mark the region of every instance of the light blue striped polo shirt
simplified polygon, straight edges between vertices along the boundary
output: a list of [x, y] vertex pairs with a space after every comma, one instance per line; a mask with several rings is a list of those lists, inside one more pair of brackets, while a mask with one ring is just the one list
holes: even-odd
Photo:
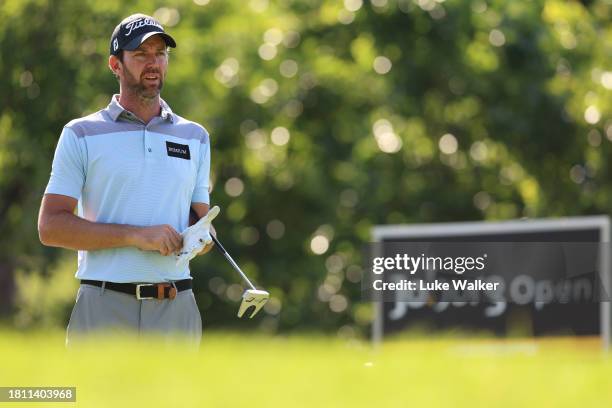
[[[146, 124], [119, 104], [118, 95], [114, 95], [110, 103], [106, 108], [88, 116], [71, 121], [64, 127], [55, 152], [50, 179], [45, 192], [78, 198], [78, 215], [92, 222], [149, 226], [169, 224], [180, 233], [188, 226], [191, 203], [209, 203], [210, 142], [208, 132], [200, 125], [174, 114], [162, 99], [161, 114]], [[117, 282], [157, 282], [190, 278], [189, 266], [176, 267], [174, 256], [163, 256], [153, 251], [142, 251], [132, 246], [112, 249], [79, 251], [76, 278]]]

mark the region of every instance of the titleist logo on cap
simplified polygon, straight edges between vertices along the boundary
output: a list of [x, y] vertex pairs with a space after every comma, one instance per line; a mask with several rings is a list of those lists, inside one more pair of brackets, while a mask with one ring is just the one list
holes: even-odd
[[128, 30], [125, 34], [125, 36], [129, 36], [133, 30], [136, 30], [144, 26], [154, 26], [160, 28], [163, 32], [163, 27], [158, 23], [155, 20], [147, 18], [143, 18], [130, 22], [125, 25], [125, 29]]
[[170, 35], [166, 34], [161, 24], [153, 17], [138, 13], [127, 17], [120, 22], [115, 28], [111, 37], [110, 46], [110, 54], [115, 56], [119, 55], [120, 50], [134, 51], [136, 49], [153, 34], [160, 34], [168, 47], [176, 48], [176, 42]]

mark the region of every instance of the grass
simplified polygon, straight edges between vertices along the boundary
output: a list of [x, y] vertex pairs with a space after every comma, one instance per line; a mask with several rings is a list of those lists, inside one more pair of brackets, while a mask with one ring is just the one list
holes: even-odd
[[[131, 340], [117, 341], [109, 340], [68, 351], [63, 348], [63, 332], [20, 333], [5, 331], [0, 333], [0, 386], [77, 386], [77, 403], [64, 403], [60, 406], [99, 407], [241, 407], [403, 407], [420, 405], [450, 407], [519, 407], [528, 406], [539, 407], [612, 406], [612, 357], [602, 352], [598, 339], [578, 340], [569, 338], [511, 341], [484, 339], [414, 338], [390, 340], [374, 351], [368, 343], [313, 336], [265, 337], [252, 334], [205, 334], [200, 352], [189, 352], [179, 343], [170, 346]], [[39, 403], [32, 406], [58, 406], [50, 403]], [[0, 403], [1, 407], [15, 404]]]

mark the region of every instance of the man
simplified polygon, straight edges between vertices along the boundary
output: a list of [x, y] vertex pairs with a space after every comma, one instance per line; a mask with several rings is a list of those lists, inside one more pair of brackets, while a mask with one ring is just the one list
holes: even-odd
[[[83, 334], [129, 330], [139, 332], [152, 331], [167, 337], [179, 333], [198, 345], [201, 337], [201, 319], [192, 291], [188, 263], [177, 263], [174, 255], [183, 247], [180, 233], [197, 220], [190, 213], [200, 218], [207, 214], [209, 207], [210, 143], [208, 133], [202, 126], [176, 115], [160, 97], [168, 66], [168, 47], [176, 47], [176, 41], [152, 18], [141, 13], [125, 18], [115, 29], [111, 37], [109, 67], [119, 81], [120, 91], [105, 109], [68, 123], [64, 128], [57, 145], [50, 179], [42, 201], [38, 224], [40, 240], [45, 245], [79, 250], [76, 277], [82, 281], [67, 329], [67, 345]], [[199, 254], [209, 252], [212, 243], [206, 245]], [[78, 216], [73, 213], [78, 203]]]

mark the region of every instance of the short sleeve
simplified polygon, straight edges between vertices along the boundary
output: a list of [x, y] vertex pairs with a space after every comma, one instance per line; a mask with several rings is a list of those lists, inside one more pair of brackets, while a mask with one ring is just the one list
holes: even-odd
[[52, 165], [51, 174], [45, 193], [58, 194], [70, 196], [78, 200], [81, 196], [86, 176], [86, 147], [82, 138], [78, 138], [74, 131], [67, 127], [64, 127], [57, 145]]
[[206, 134], [202, 141], [199, 151], [199, 161], [196, 179], [196, 183], [192, 197], [192, 202], [210, 204], [209, 190], [210, 168], [210, 158], [211, 154], [210, 149], [210, 140], [207, 134]]

